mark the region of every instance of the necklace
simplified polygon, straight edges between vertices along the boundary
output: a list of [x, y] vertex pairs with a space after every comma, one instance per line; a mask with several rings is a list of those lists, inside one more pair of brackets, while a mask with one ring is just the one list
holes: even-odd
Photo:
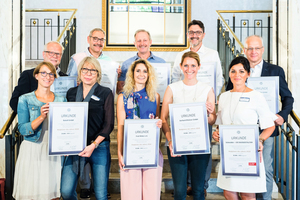
[[[194, 93], [193, 102], [197, 101], [196, 100], [197, 89], [198, 85], [198, 81], [197, 80], [195, 89]], [[185, 102], [186, 104], [185, 100], [186, 94], [185, 96], [185, 91], [184, 87], [185, 85], [182, 81], [183, 84], [182, 89], [183, 93], [182, 91], [183, 95], [184, 104]]]
[[234, 92], [231, 92], [230, 101], [230, 108], [229, 113], [230, 115], [231, 125], [233, 125], [233, 120], [235, 113], [240, 101], [240, 99], [243, 95], [247, 87], [246, 86], [238, 100], [238, 103], [237, 103], [233, 112], [232, 114], [231, 112], [232, 98], [232, 93]]

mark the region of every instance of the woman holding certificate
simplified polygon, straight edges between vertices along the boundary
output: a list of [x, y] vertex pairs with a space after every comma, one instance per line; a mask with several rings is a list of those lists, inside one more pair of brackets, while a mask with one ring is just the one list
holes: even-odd
[[48, 122], [49, 102], [61, 102], [66, 101], [64, 97], [58, 96], [54, 93], [50, 91], [50, 87], [57, 76], [55, 67], [50, 62], [42, 62], [34, 69], [33, 76], [38, 80], [38, 88], [34, 91], [20, 96], [18, 106], [18, 126], [20, 133], [24, 136], [24, 140], [21, 145], [19, 155], [17, 160], [14, 181], [13, 197], [18, 200], [23, 199], [32, 199], [36, 200], [45, 199], [53, 199], [61, 197], [60, 196], [61, 164], [61, 156], [48, 156]]
[[[118, 144], [118, 154], [120, 170], [121, 186], [121, 200], [158, 200], [160, 199], [162, 175], [163, 159], [162, 153], [159, 150], [159, 160], [157, 168], [127, 169], [122, 169], [125, 166], [123, 158], [124, 119], [153, 119], [159, 116], [159, 107], [160, 99], [159, 95], [156, 91], [156, 85], [157, 87], [155, 70], [147, 60], [139, 59], [132, 64], [128, 70], [122, 94], [118, 95], [117, 108], [118, 132], [117, 138]], [[159, 120], [156, 125], [161, 129], [161, 120]]]
[[[221, 95], [219, 100], [218, 115], [216, 124], [221, 125], [251, 125], [259, 123], [261, 129], [263, 130], [259, 137], [259, 141], [260, 161], [259, 165], [260, 176], [226, 176], [222, 175], [222, 164], [220, 167], [218, 175], [217, 186], [223, 189], [225, 198], [232, 200], [238, 200], [240, 195], [242, 199], [256, 199], [255, 194], [256, 193], [266, 192], [266, 181], [264, 165], [262, 158], [263, 143], [273, 132], [275, 128], [274, 123], [276, 116], [270, 112], [269, 107], [264, 97], [261, 93], [251, 89], [246, 86], [246, 81], [250, 74], [250, 65], [248, 60], [243, 57], [238, 57], [233, 59], [229, 67], [229, 75], [230, 79], [233, 84], [233, 89], [222, 94]], [[218, 128], [217, 131], [213, 133], [213, 138], [218, 142], [220, 138]]]
[[175, 156], [173, 153], [171, 134], [170, 128], [168, 124], [169, 110], [169, 105], [172, 104], [202, 102], [206, 102], [206, 107], [208, 123], [213, 126], [216, 118], [215, 109], [215, 98], [213, 88], [208, 85], [197, 80], [197, 74], [200, 68], [200, 59], [197, 53], [191, 51], [183, 54], [180, 65], [181, 70], [184, 74], [184, 80], [169, 85], [166, 90], [163, 101], [161, 117], [163, 121], [163, 131], [166, 137], [166, 143], [169, 147], [167, 150], [174, 186], [174, 200], [182, 200], [186, 198], [187, 184], [186, 185], [187, 177], [187, 171], [190, 170], [191, 176], [191, 182], [193, 190], [193, 199], [205, 199], [204, 194], [204, 187], [206, 168], [209, 160], [210, 154], [199, 154]]
[[67, 93], [67, 98], [68, 102], [89, 102], [88, 114], [87, 145], [83, 151], [77, 155], [67, 156], [63, 166], [61, 190], [63, 199], [65, 200], [72, 199], [77, 199], [76, 188], [78, 179], [83, 173], [84, 166], [87, 162], [90, 163], [92, 170], [92, 174], [96, 199], [103, 200], [107, 200], [107, 187], [111, 160], [110, 151], [110, 133], [112, 132], [114, 125], [114, 98], [111, 90], [98, 84], [101, 79], [101, 72], [100, 63], [93, 56], [82, 59], [78, 67], [78, 79], [80, 83], [77, 87], [71, 88]]

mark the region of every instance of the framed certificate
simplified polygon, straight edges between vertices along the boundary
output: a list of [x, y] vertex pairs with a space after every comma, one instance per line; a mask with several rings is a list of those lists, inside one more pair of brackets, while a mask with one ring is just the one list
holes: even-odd
[[159, 149], [160, 129], [156, 125], [157, 119], [137, 119], [139, 120], [125, 119], [124, 131], [123, 158], [124, 159], [125, 169], [142, 168], [156, 168], [158, 165], [159, 153]]
[[48, 116], [49, 137], [48, 144], [49, 155], [76, 155], [82, 151], [86, 146], [87, 135], [88, 117], [88, 102], [51, 102], [49, 111]]
[[119, 65], [117, 62], [104, 60], [97, 60], [100, 62], [101, 68], [102, 77], [100, 83], [100, 85], [107, 87], [111, 89], [113, 93], [113, 95], [115, 95], [116, 89], [117, 78], [118, 76], [117, 70], [119, 66]]
[[75, 76], [61, 76], [57, 78], [56, 78], [50, 88], [52, 92], [53, 92], [61, 96], [66, 97], [66, 94], [69, 89], [77, 86], [77, 77]]
[[151, 64], [155, 69], [157, 76], [158, 85], [157, 92], [159, 93], [160, 97], [160, 102], [162, 103], [165, 91], [167, 87], [170, 83], [170, 78], [171, 64], [169, 63], [151, 63]]
[[270, 76], [266, 77], [249, 77], [247, 80], [247, 86], [252, 89], [260, 92], [263, 94], [269, 106], [271, 112], [272, 112], [275, 114], [279, 112], [279, 77], [277, 76]]
[[169, 104], [170, 117], [171, 131], [173, 150], [173, 155], [181, 155], [204, 154], [210, 154], [210, 145], [208, 127], [207, 112], [205, 103], [189, 103], [187, 104]]
[[197, 80], [201, 82], [205, 83], [209, 85], [213, 88], [215, 96], [216, 98], [216, 67], [217, 63], [215, 62], [201, 62], [200, 70], [198, 71], [197, 76]]
[[259, 165], [260, 159], [258, 150], [259, 148], [259, 132], [258, 125], [219, 125], [220, 143], [221, 160], [222, 168], [222, 175], [227, 176], [260, 176], [260, 172]]

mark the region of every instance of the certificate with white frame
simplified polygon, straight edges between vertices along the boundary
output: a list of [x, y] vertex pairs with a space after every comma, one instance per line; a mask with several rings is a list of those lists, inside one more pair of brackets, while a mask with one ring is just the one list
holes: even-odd
[[279, 112], [279, 77], [277, 76], [270, 76], [266, 77], [249, 77], [247, 80], [247, 86], [252, 89], [258, 91], [263, 94], [269, 106], [271, 112], [272, 112], [275, 114]]
[[170, 118], [171, 130], [171, 134], [173, 150], [173, 155], [182, 155], [205, 154], [210, 154], [210, 145], [208, 127], [208, 123], [206, 106], [204, 102], [202, 103], [197, 103], [175, 104], [169, 104]]
[[166, 89], [170, 83], [171, 65], [170, 63], [151, 63], [151, 64], [154, 68], [156, 72], [157, 76], [158, 87], [157, 88], [157, 92], [160, 96], [160, 102], [162, 103], [164, 95]]
[[107, 87], [111, 89], [113, 93], [113, 95], [115, 95], [116, 89], [117, 78], [118, 76], [117, 70], [119, 66], [119, 65], [117, 62], [104, 60], [97, 60], [100, 62], [101, 68], [101, 72], [102, 76], [101, 78], [100, 85]]
[[258, 125], [219, 125], [220, 144], [220, 148], [222, 169], [222, 175], [227, 176], [252, 176], [256, 177], [260, 176], [260, 170], [259, 165], [260, 159], [258, 150], [259, 148], [259, 132]]
[[216, 67], [217, 63], [215, 62], [201, 62], [200, 70], [198, 71], [197, 76], [197, 80], [201, 82], [205, 83], [211, 86], [213, 89], [215, 96], [215, 101], [217, 101], [216, 92]]
[[124, 169], [147, 168], [154, 168], [158, 167], [159, 155], [159, 149], [160, 129], [156, 125], [157, 119], [139, 119], [135, 120], [131, 119], [125, 119], [124, 129], [123, 152], [123, 157], [125, 166]]
[[86, 147], [87, 137], [88, 115], [88, 102], [50, 102], [49, 105], [48, 122], [49, 132], [48, 149], [49, 155], [76, 155], [82, 151]]
[[75, 76], [61, 76], [57, 78], [56, 78], [50, 88], [51, 91], [61, 96], [66, 97], [66, 94], [69, 89], [77, 86], [77, 77]]

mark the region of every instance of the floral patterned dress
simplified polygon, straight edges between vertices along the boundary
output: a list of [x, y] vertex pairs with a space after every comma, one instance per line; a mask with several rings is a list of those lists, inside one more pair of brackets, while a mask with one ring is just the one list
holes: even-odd
[[123, 95], [124, 104], [126, 115], [126, 119], [154, 119], [156, 115], [156, 111], [157, 105], [156, 100], [153, 102], [150, 101], [145, 88], [141, 90], [140, 91], [131, 93], [128, 97], [125, 97], [125, 95]]

